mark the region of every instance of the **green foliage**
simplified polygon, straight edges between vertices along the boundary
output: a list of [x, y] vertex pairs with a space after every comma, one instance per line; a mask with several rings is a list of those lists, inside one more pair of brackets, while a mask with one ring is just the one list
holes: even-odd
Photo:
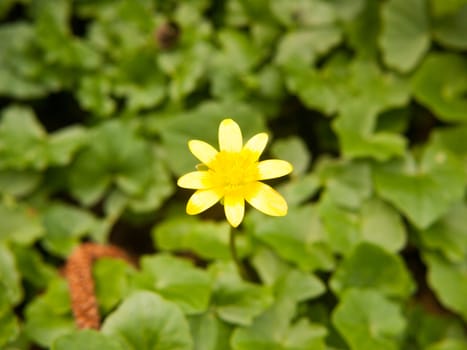
[[[448, 350], [467, 349], [467, 196], [467, 0], [191, 0], [52, 0], [0, 0], [0, 348], [7, 350], [27, 349], [298, 350], [319, 349], [348, 350]], [[189, 139], [203, 140], [217, 147], [219, 122], [230, 117], [240, 125], [245, 140], [259, 132], [270, 135], [264, 158], [285, 159], [295, 168], [286, 179], [268, 182], [288, 200], [288, 214], [284, 217], [269, 217], [249, 207], [235, 237], [238, 258], [244, 263], [248, 279], [242, 278], [232, 259], [229, 227], [220, 204], [193, 218], [185, 214], [186, 201], [193, 192], [176, 188], [176, 177], [196, 169], [198, 161], [187, 149]], [[102, 326], [99, 331], [76, 329], [69, 289], [62, 271], [68, 257], [82, 242], [117, 244], [134, 258], [136, 265], [112, 258], [94, 259], [91, 268]]]
[[102, 332], [112, 338], [117, 339], [124, 349], [152, 349], [157, 348], [163, 350], [187, 350], [191, 348], [192, 343], [187, 322], [179, 308], [174, 304], [165, 300], [156, 294], [144, 291], [141, 291], [131, 295], [108, 317], [103, 326]]

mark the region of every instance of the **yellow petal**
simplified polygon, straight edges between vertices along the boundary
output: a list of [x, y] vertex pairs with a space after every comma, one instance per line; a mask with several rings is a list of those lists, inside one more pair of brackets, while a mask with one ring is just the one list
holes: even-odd
[[254, 156], [254, 161], [258, 160], [261, 154], [264, 150], [268, 141], [268, 135], [265, 133], [259, 133], [248, 140], [244, 147], [244, 150], [249, 150]]
[[191, 215], [195, 215], [200, 213], [206, 210], [211, 207], [217, 202], [219, 201], [222, 196], [222, 192], [212, 189], [206, 190], [199, 190], [194, 193], [190, 198], [187, 204], [186, 209], [187, 214]]
[[287, 203], [283, 197], [279, 193], [269, 186], [265, 184], [260, 182], [256, 182], [249, 186], [250, 187], [246, 193], [245, 199], [254, 207], [260, 211], [268, 215], [275, 216], [283, 216], [287, 214], [288, 207]]
[[205, 164], [209, 164], [216, 156], [218, 152], [214, 147], [207, 143], [203, 141], [197, 140], [192, 140], [188, 142], [188, 144], [189, 148], [193, 155], [197, 158], [203, 163]]
[[227, 220], [233, 227], [237, 227], [242, 222], [244, 215], [244, 199], [239, 196], [224, 196], [224, 208]]
[[184, 175], [178, 179], [177, 184], [180, 187], [190, 189], [206, 189], [211, 187], [211, 176], [209, 172], [205, 171], [194, 171], [196, 172], [191, 172]]
[[236, 122], [231, 119], [225, 119], [220, 123], [218, 134], [220, 150], [230, 152], [240, 152], [243, 145], [243, 141], [240, 127]]
[[282, 160], [273, 159], [269, 160], [262, 161], [258, 163], [258, 180], [262, 180], [271, 179], [279, 177], [284, 176], [292, 172], [293, 168], [289, 162]]

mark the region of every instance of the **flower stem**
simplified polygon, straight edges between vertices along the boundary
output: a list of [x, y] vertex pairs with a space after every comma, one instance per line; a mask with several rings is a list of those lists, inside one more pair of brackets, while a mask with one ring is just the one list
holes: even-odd
[[236, 228], [232, 227], [231, 227], [229, 239], [229, 243], [231, 255], [237, 268], [239, 274], [244, 280], [248, 280], [249, 278], [248, 274], [243, 264], [238, 255], [235, 242], [235, 237], [237, 232]]

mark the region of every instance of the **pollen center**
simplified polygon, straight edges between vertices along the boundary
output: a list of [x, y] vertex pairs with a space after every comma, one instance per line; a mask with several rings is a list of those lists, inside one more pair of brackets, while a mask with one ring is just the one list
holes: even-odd
[[254, 156], [250, 151], [243, 150], [240, 152], [229, 152], [223, 151], [219, 152], [213, 161], [209, 165], [211, 173], [216, 186], [221, 187], [227, 192], [235, 192], [242, 189], [243, 186], [258, 180], [258, 164]]

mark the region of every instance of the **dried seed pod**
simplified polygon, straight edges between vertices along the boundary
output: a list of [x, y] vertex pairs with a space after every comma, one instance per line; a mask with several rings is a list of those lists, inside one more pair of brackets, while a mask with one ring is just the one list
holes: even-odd
[[155, 36], [157, 43], [161, 49], [165, 49], [165, 50], [173, 48], [177, 44], [180, 33], [180, 29], [178, 25], [174, 22], [168, 21], [159, 26], [155, 32]]
[[84, 243], [75, 249], [68, 259], [65, 268], [65, 275], [68, 282], [70, 294], [72, 311], [75, 319], [76, 324], [79, 329], [100, 329], [100, 317], [97, 299], [95, 293], [95, 286], [92, 274], [92, 265], [95, 260], [102, 257], [110, 257], [122, 259], [130, 263], [133, 263], [130, 257], [124, 251], [117, 247], [109, 245], [102, 245], [91, 243]]

